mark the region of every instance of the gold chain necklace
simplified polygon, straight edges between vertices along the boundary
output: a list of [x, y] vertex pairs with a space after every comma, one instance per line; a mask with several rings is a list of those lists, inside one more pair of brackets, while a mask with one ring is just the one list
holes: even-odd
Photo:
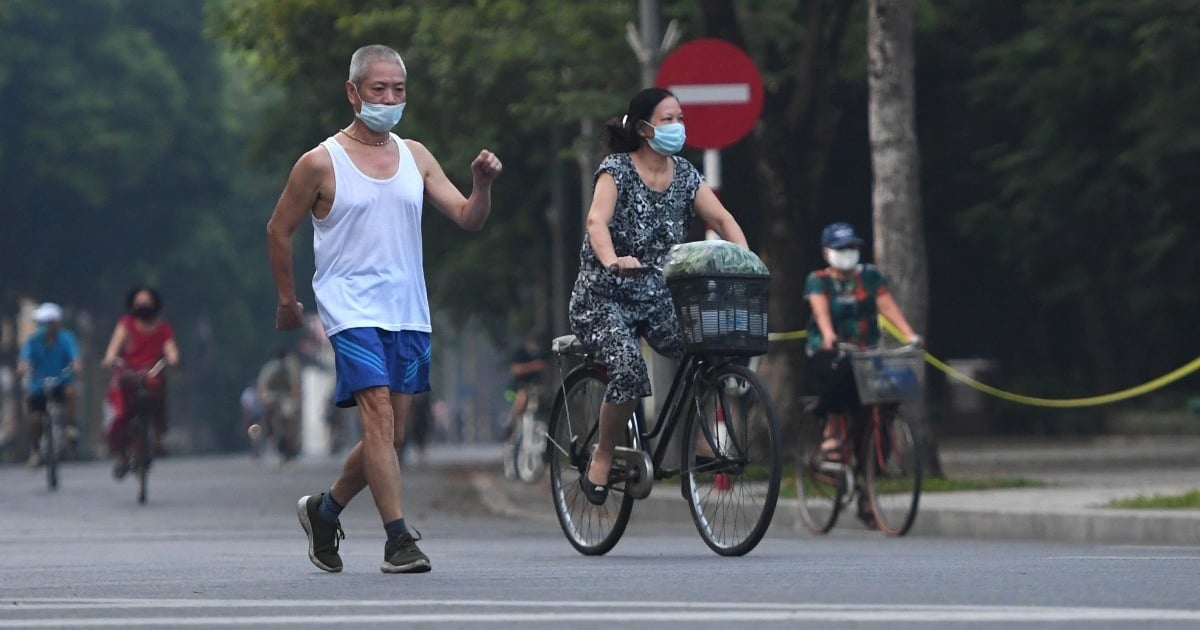
[[369, 146], [378, 147], [383, 146], [390, 141], [390, 136], [381, 141], [377, 142], [369, 142], [361, 139], [350, 133], [345, 129], [340, 129], [339, 132], [360, 143]]

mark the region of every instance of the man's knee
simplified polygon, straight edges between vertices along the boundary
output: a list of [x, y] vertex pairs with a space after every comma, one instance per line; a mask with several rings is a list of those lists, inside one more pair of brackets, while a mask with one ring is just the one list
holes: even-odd
[[394, 443], [402, 432], [396, 431], [395, 422], [388, 390], [382, 386], [355, 392], [355, 398], [360, 410], [363, 436], [364, 441], [387, 443]]

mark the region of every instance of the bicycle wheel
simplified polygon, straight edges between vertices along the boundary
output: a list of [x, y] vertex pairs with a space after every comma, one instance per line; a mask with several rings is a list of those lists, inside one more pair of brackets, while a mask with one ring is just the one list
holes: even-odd
[[[605, 373], [599, 367], [584, 367], [568, 374], [554, 404], [549, 427], [551, 494], [557, 518], [563, 531], [571, 545], [583, 555], [602, 555], [611, 550], [621, 537], [628, 523], [634, 499], [625, 493], [623, 482], [614, 483], [604, 505], [592, 505], [582, 493], [580, 479], [586, 472], [591, 452], [598, 436], [598, 417], [607, 381]], [[625, 435], [624, 445], [629, 446], [629, 436]]]
[[[545, 428], [538, 422], [532, 421], [534, 426], [531, 430], [534, 434], [531, 439], [521, 439], [516, 450], [516, 473], [521, 481], [532, 484], [538, 482], [544, 473], [545, 463]], [[541, 432], [541, 439], [538, 438], [538, 432]]]
[[694, 400], [695, 411], [688, 420], [682, 445], [686, 471], [683, 477], [684, 493], [700, 536], [711, 549], [720, 555], [737, 556], [747, 553], [757, 545], [767, 530], [777, 503], [782, 468], [780, 434], [774, 403], [757, 377], [747, 368], [734, 364], [727, 364], [716, 368], [698, 379]]
[[139, 504], [144, 504], [147, 500], [148, 472], [152, 455], [152, 446], [150, 442], [148, 419], [137, 413], [130, 420], [131, 439], [130, 444], [130, 460], [131, 468], [138, 480], [138, 494], [137, 499]]
[[864, 456], [866, 487], [870, 507], [880, 531], [891, 536], [903, 536], [911, 527], [917, 514], [922, 478], [922, 471], [913, 431], [898, 410], [886, 416], [881, 415], [868, 433]]
[[793, 475], [796, 486], [796, 507], [801, 522], [811, 531], [818, 534], [828, 533], [836, 523], [846, 498], [847, 487], [845, 472], [822, 468], [823, 459], [820, 447], [824, 440], [822, 423], [811, 418], [806, 418], [801, 427], [798, 442], [793, 450]]
[[517, 468], [521, 444], [521, 440], [519, 427], [514, 427], [510, 436], [505, 441], [502, 451], [502, 467], [505, 478], [510, 480], [514, 480], [518, 479], [518, 473]]
[[48, 489], [54, 491], [58, 486], [58, 472], [60, 457], [60, 449], [59, 444], [62, 439], [59, 413], [52, 406], [48, 408], [43, 421], [44, 425], [43, 432], [43, 459], [47, 477]]

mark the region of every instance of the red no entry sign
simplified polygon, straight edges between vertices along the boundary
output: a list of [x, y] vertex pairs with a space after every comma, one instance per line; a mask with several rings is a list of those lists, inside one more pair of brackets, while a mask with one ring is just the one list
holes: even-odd
[[761, 76], [752, 59], [741, 49], [723, 40], [711, 37], [692, 41], [679, 47], [664, 59], [657, 76], [656, 85], [671, 90], [681, 102], [687, 130], [687, 145], [703, 149], [720, 149], [739, 141], [750, 131], [761, 113], [763, 102], [763, 89]]

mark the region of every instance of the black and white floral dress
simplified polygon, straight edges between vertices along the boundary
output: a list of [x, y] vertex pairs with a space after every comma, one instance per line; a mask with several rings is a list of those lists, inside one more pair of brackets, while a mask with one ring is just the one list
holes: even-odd
[[[675, 358], [682, 354], [682, 340], [671, 297], [661, 274], [621, 277], [604, 268], [596, 256], [585, 233], [580, 255], [580, 270], [570, 299], [569, 316], [573, 330], [580, 339], [598, 352], [598, 358], [607, 365], [612, 378], [605, 395], [605, 401], [620, 403], [649, 395], [651, 391], [647, 367], [641, 353], [638, 337], [644, 337], [655, 351]], [[601, 163], [596, 174], [609, 173], [615, 181], [618, 193], [613, 217], [609, 229], [616, 256], [634, 256], [644, 265], [663, 269], [670, 247], [683, 241], [694, 215], [693, 204], [704, 177], [685, 159], [674, 155], [674, 172], [667, 190], [655, 191], [644, 184], [627, 152], [608, 155]]]

